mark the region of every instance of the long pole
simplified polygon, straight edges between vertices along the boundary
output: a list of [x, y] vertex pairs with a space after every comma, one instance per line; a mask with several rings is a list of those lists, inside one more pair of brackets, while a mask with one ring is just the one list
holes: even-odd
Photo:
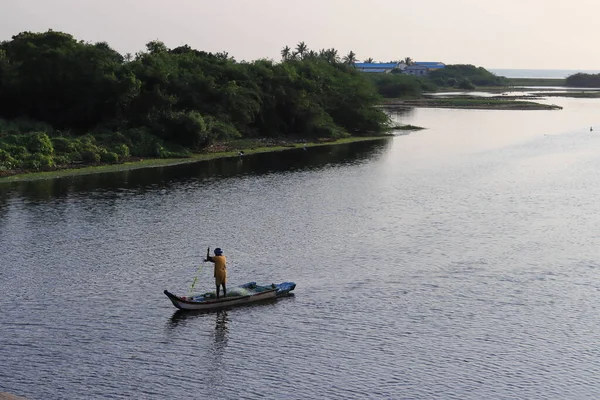
[[[198, 279], [200, 273], [204, 264], [200, 264], [200, 265], [197, 270], [195, 276], [188, 293], [188, 296], [191, 296], [193, 294], [193, 290]], [[208, 247], [207, 250], [207, 254], [206, 259], [208, 259], [210, 252], [210, 247]]]

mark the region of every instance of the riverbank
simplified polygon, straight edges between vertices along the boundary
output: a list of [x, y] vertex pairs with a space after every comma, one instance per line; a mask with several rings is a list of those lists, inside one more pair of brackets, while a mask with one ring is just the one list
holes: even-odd
[[[203, 153], [194, 153], [185, 158], [143, 158], [131, 159], [123, 163], [111, 164], [100, 164], [71, 166], [64, 166], [48, 171], [42, 171], [38, 172], [22, 170], [4, 171], [5, 176], [0, 176], [0, 183], [49, 179], [71, 176], [76, 176], [100, 173], [107, 173], [146, 168], [164, 167], [182, 164], [192, 163], [221, 158], [242, 157], [259, 153], [283, 151], [309, 147], [339, 145], [356, 142], [386, 139], [395, 136], [391, 133], [374, 136], [362, 137], [354, 137], [334, 140], [326, 139], [314, 141], [291, 141], [267, 139], [243, 140], [219, 143], [211, 146]], [[403, 127], [394, 127], [394, 130], [407, 130]], [[410, 130], [423, 129], [418, 127], [410, 127]]]
[[530, 101], [512, 99], [508, 97], [502, 96], [502, 98], [498, 97], [464, 96], [457, 96], [450, 98], [436, 98], [432, 97], [406, 100], [390, 99], [381, 106], [387, 108], [421, 107], [438, 108], [475, 109], [502, 110], [559, 110], [563, 108], [559, 106], [543, 104]]

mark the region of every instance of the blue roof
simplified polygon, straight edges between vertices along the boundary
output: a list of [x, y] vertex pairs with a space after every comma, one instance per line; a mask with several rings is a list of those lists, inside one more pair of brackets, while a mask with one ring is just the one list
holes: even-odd
[[424, 66], [430, 68], [444, 68], [445, 66], [446, 65], [440, 62], [414, 62], [415, 65], [419, 65]]
[[393, 68], [397, 67], [398, 63], [354, 63], [355, 67], [362, 69], [373, 68], [393, 69]]

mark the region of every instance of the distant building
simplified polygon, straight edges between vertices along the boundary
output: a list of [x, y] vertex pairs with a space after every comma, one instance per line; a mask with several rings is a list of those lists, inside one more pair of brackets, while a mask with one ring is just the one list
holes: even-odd
[[429, 70], [430, 71], [431, 71], [444, 68], [447, 66], [444, 63], [440, 62], [416, 62], [412, 63], [415, 65], [419, 65], [427, 67]]
[[358, 70], [362, 72], [373, 73], [389, 73], [396, 69], [400, 69], [401, 70], [404, 65], [403, 63], [355, 63], [354, 65]]
[[355, 63], [354, 65], [360, 72], [375, 73], [382, 73], [401, 72], [407, 74], [418, 76], [426, 76], [431, 71], [443, 68], [445, 68], [445, 64], [440, 62], [415, 62], [410, 65], [408, 65], [403, 62], [399, 62], [397, 63]]
[[403, 73], [416, 76], [425, 76], [428, 74], [429, 70], [426, 66], [418, 65], [414, 64], [406, 67], [403, 71]]
[[417, 76], [426, 76], [429, 72], [440, 69], [445, 68], [445, 64], [440, 62], [414, 62], [403, 71], [404, 73]]

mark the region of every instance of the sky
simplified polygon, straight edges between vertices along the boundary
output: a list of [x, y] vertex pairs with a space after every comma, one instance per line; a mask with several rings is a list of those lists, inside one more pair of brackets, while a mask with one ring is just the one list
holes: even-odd
[[334, 47], [342, 56], [353, 50], [360, 61], [370, 57], [383, 62], [409, 57], [416, 61], [439, 61], [448, 64], [471, 64], [490, 69], [508, 68], [600, 70], [600, 52], [594, 50], [600, 33], [595, 20], [600, 13], [600, 1], [594, 0], [423, 0], [158, 0], [0, 0], [0, 40], [10, 40], [13, 35], [24, 31], [43, 32], [49, 29], [65, 32], [87, 42], [105, 41], [122, 54], [142, 51], [150, 40], [161, 40], [170, 48], [186, 44], [196, 49], [211, 52], [225, 51], [239, 61], [265, 58], [280, 60], [280, 50], [287, 45], [293, 48], [303, 40], [311, 50]]

